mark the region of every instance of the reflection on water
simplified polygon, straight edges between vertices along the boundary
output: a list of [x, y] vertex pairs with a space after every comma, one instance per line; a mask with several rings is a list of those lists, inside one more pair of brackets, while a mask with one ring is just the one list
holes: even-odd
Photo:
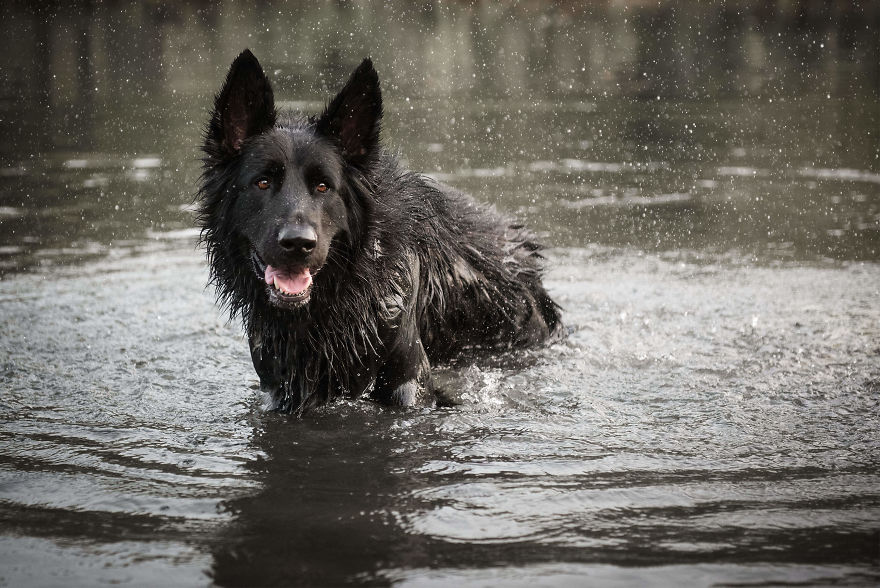
[[[243, 5], [201, 2], [3, 4], [0, 40], [5, 58], [0, 74], [0, 370], [0, 585], [116, 582], [203, 585], [394, 583], [426, 585], [642, 584], [876, 583], [880, 541], [880, 360], [880, 268], [880, 100], [880, 6], [875, 3], [749, 2], [445, 3], [316, 2]], [[260, 56], [282, 102], [314, 112], [362, 56], [374, 56], [388, 103], [385, 137], [411, 165], [523, 217], [552, 245], [549, 285], [573, 331], [565, 342], [491, 365], [447, 368], [465, 404], [455, 409], [396, 412], [364, 402], [341, 403], [300, 421], [261, 412], [241, 331], [214, 307], [191, 218], [201, 124], [229, 61], [246, 45]]]

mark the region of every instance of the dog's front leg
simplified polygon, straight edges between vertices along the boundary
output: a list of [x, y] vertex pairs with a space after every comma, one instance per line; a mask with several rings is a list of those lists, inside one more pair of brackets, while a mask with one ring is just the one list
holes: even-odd
[[420, 337], [417, 316], [417, 303], [419, 296], [419, 285], [420, 265], [418, 257], [414, 254], [407, 257], [408, 265], [407, 271], [400, 274], [408, 276], [408, 280], [399, 290], [409, 293], [405, 296], [391, 295], [383, 302], [388, 318], [383, 327], [384, 351], [373, 391], [371, 397], [386, 404], [401, 406], [429, 406], [434, 404], [434, 396], [430, 386], [430, 365]]
[[419, 337], [400, 337], [391, 348], [385, 362], [380, 368], [372, 394], [373, 398], [386, 404], [402, 406], [432, 405], [434, 400], [430, 385], [430, 368], [427, 357]]
[[252, 361], [260, 381], [260, 388], [263, 393], [269, 395], [276, 406], [284, 394], [284, 388], [287, 378], [283, 368], [283, 364], [278, 358], [273, 350], [262, 337], [260, 333], [250, 333], [249, 338], [249, 344]]

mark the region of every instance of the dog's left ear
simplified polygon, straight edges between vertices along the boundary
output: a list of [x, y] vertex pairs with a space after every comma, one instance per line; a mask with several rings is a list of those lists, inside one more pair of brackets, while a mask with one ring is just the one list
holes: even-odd
[[277, 116], [275, 108], [272, 88], [258, 60], [249, 50], [245, 49], [232, 63], [225, 82], [215, 100], [215, 107], [207, 130], [205, 150], [211, 155], [220, 157], [233, 155], [239, 151], [243, 142], [249, 137], [261, 133], [274, 125]]
[[379, 144], [380, 124], [382, 116], [382, 102], [378, 76], [371, 61], [368, 57], [353, 73], [344, 87], [329, 104], [317, 122], [317, 132], [336, 141], [345, 159], [354, 166], [362, 169], [379, 154]]

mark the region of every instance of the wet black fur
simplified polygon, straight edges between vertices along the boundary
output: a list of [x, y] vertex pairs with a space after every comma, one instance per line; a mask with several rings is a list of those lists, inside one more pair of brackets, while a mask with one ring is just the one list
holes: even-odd
[[[318, 118], [276, 112], [271, 87], [255, 57], [247, 50], [236, 59], [218, 96], [204, 137], [204, 172], [199, 193], [199, 222], [219, 300], [234, 316], [241, 315], [249, 338], [253, 361], [263, 389], [272, 394], [277, 408], [299, 414], [336, 396], [369, 393], [376, 399], [390, 404], [410, 404], [430, 395], [430, 363], [448, 361], [465, 349], [496, 350], [536, 345], [561, 332], [560, 311], [542, 286], [540, 248], [526, 230], [461, 192], [401, 167], [397, 160], [383, 151], [378, 139], [382, 110], [378, 76], [367, 59]], [[253, 252], [274, 266], [305, 263], [292, 260], [273, 243], [280, 226], [293, 220], [316, 227], [318, 242], [326, 248], [326, 257], [310, 253], [323, 266], [316, 269], [308, 303], [290, 308], [273, 304]], [[256, 177], [266, 177], [273, 188], [261, 191], [253, 186]], [[332, 187], [326, 194], [317, 194], [312, 187], [321, 181]]]

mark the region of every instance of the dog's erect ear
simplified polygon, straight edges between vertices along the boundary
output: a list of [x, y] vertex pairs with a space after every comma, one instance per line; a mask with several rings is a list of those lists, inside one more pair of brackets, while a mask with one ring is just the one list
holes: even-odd
[[353, 73], [344, 87], [329, 104], [317, 122], [317, 132], [336, 141], [345, 159], [356, 167], [363, 167], [378, 155], [379, 145], [380, 122], [382, 117], [382, 102], [378, 76], [370, 59], [365, 59]]
[[230, 155], [239, 151], [244, 140], [273, 126], [277, 117], [272, 88], [257, 59], [249, 50], [245, 49], [232, 63], [224, 85], [215, 100], [215, 108], [209, 125], [206, 148], [216, 155]]

